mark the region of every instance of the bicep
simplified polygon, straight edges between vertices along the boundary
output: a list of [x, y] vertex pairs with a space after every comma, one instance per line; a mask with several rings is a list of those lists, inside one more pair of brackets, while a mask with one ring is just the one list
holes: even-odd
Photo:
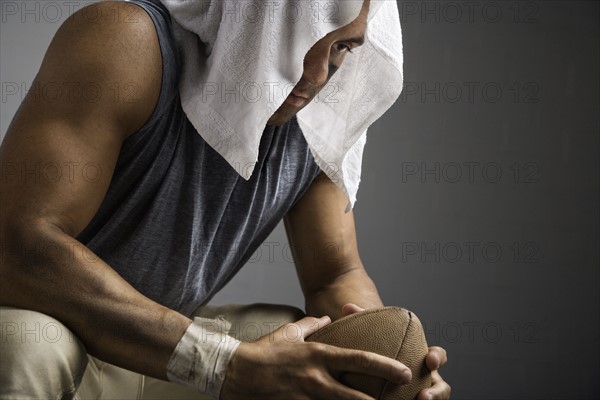
[[322, 173], [321, 173], [308, 190], [289, 213], [285, 216], [285, 226], [289, 241], [294, 254], [294, 259], [303, 290], [307, 293], [316, 291], [345, 273], [358, 268], [363, 268], [358, 251], [354, 218], [352, 211], [345, 213], [347, 199], [341, 190]]
[[[9, 127], [0, 149], [2, 164], [1, 200], [3, 224], [20, 225], [46, 218], [74, 236], [87, 225], [99, 207], [109, 186], [123, 140], [142, 125], [151, 113], [157, 100], [160, 82], [160, 54], [156, 44], [146, 38], [150, 51], [143, 54], [130, 48], [149, 27], [148, 20], [130, 28], [107, 20], [92, 23], [84, 20], [76, 13], [65, 22], [54, 37], [32, 86]], [[115, 96], [114, 88], [128, 84], [139, 85], [140, 99], [136, 102], [124, 102]], [[149, 66], [134, 69], [134, 60], [142, 61]], [[108, 7], [105, 2], [89, 7]]]

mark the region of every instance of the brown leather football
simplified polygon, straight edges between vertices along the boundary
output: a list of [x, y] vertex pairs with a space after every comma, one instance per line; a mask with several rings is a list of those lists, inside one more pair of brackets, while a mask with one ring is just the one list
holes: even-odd
[[390, 382], [383, 379], [355, 373], [346, 373], [340, 379], [344, 384], [361, 391], [379, 400], [410, 400], [415, 399], [418, 393], [423, 389], [431, 386], [431, 375], [425, 364], [425, 358], [428, 352], [428, 348], [421, 323], [415, 314], [405, 309], [398, 307], [385, 307], [368, 310], [344, 317], [328, 325], [306, 338], [307, 342], [317, 342], [350, 349], [354, 349], [372, 352], [398, 360], [412, 370], [412, 379], [409, 384], [401, 385]]

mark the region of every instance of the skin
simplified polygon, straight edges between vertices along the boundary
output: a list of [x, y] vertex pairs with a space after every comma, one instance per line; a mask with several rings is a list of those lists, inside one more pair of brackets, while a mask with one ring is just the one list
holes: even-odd
[[367, 25], [367, 19], [370, 0], [365, 0], [359, 16], [349, 24], [328, 34], [314, 45], [305, 56], [304, 63], [304, 73], [297, 85], [292, 90], [285, 102], [273, 115], [268, 121], [266, 125], [281, 125], [288, 121], [313, 100], [341, 66], [344, 60], [352, 50], [363, 44]]
[[[119, 276], [111, 267], [74, 239], [92, 219], [106, 194], [123, 141], [142, 127], [151, 115], [159, 98], [162, 76], [162, 62], [160, 48], [152, 20], [140, 7], [128, 3], [100, 2], [89, 6], [70, 17], [53, 38], [34, 83], [42, 87], [59, 84], [98, 85], [104, 94], [91, 103], [81, 92], [64, 90], [60, 96], [49, 100], [28, 93], [12, 122], [0, 147], [0, 160], [7, 165], [84, 164], [94, 162], [102, 172], [96, 181], [74, 178], [55, 181], [3, 177], [0, 183], [0, 241], [4, 246], [0, 264], [0, 282], [11, 282], [1, 286], [0, 305], [39, 311], [60, 320], [74, 332], [91, 354], [107, 362], [153, 377], [166, 380], [166, 365], [176, 345], [191, 322], [188, 318], [145, 297]], [[325, 243], [336, 243], [338, 251], [330, 257], [312, 258], [306, 253], [294, 255], [298, 274], [306, 299], [307, 317], [297, 322], [305, 335], [343, 315], [383, 305], [358, 256], [353, 215], [342, 213], [347, 201], [339, 189], [325, 177], [320, 177], [284, 219], [292, 248], [322, 249]], [[229, 367], [221, 398], [267, 398], [274, 393], [285, 393], [285, 398], [370, 398], [340, 384], [335, 378], [345, 371], [363, 372], [397, 382], [405, 382], [407, 368], [400, 363], [372, 353], [347, 350], [312, 343], [263, 340], [241, 344]], [[356, 35], [365, 21], [350, 27], [348, 32], [334, 32], [315, 45], [305, 59], [305, 75], [298, 85], [324, 86], [325, 64], [339, 65], [347, 54], [329, 54], [344, 47], [334, 45]], [[420, 393], [420, 398], [448, 398], [451, 388], [434, 372], [434, 386]], [[441, 348], [431, 348], [426, 362], [429, 369], [436, 370], [446, 362], [446, 353]], [[135, 99], [115, 98], [114, 86], [123, 88], [136, 87]], [[275, 124], [290, 118], [294, 109], [284, 106], [269, 122]], [[245, 376], [248, 368], [262, 375]], [[92, 20], [85, 15], [100, 16]]]

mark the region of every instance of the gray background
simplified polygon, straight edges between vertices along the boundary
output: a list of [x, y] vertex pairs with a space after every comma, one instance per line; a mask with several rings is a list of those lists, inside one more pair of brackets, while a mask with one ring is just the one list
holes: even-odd
[[[355, 210], [361, 255], [386, 304], [401, 305], [416, 311], [425, 325], [428, 341], [447, 349], [450, 361], [441, 373], [453, 388], [453, 398], [597, 398], [600, 394], [599, 382], [598, 193], [599, 84], [598, 3], [594, 1], [399, 2], [404, 33], [406, 90], [392, 109], [370, 129], [365, 156], [362, 181]], [[37, 69], [54, 32], [75, 2], [2, 1], [0, 80], [2, 84], [1, 131], [3, 135]], [[214, 303], [276, 302], [304, 306], [283, 228], [278, 227], [238, 276], [214, 299]], [[25, 7], [40, 7], [32, 14], [25, 14]]]

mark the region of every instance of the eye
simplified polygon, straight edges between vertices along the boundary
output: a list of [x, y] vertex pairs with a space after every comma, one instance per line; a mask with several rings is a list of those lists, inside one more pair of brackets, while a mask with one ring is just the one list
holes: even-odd
[[352, 53], [352, 47], [349, 45], [345, 43], [336, 43], [334, 46], [335, 50], [339, 53], [345, 53], [347, 52]]

